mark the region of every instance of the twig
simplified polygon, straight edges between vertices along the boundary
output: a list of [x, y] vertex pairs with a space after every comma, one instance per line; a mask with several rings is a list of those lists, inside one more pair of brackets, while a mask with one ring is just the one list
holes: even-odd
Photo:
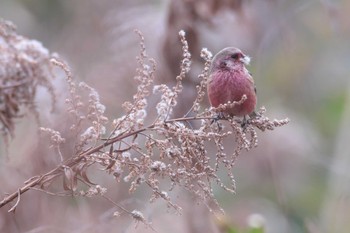
[[17, 196], [17, 200], [14, 206], [9, 210], [7, 211], [10, 212], [14, 212], [18, 204], [19, 204], [21, 195], [19, 190], [18, 189]]

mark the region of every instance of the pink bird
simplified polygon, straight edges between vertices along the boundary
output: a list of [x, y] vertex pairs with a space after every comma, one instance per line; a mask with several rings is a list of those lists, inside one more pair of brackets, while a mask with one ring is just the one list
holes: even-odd
[[232, 102], [241, 100], [243, 95], [246, 95], [247, 99], [242, 104], [234, 106], [235, 107], [225, 109], [223, 113], [229, 114], [231, 116], [235, 116], [244, 117], [244, 122], [246, 115], [252, 114], [255, 109], [257, 101], [256, 91], [253, 79], [245, 65], [249, 65], [250, 59], [247, 55], [243, 54], [239, 48], [229, 47], [219, 51], [214, 57], [210, 69], [210, 75], [207, 90], [210, 103], [213, 107], [217, 107], [221, 104], [227, 103], [228, 101]]

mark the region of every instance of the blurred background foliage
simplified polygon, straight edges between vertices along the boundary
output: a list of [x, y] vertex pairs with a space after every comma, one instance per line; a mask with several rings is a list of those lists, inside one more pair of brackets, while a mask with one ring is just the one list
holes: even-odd
[[[150, 205], [140, 192], [133, 200], [128, 197], [126, 186], [110, 180], [104, 181], [101, 174], [101, 183], [106, 183], [115, 199], [124, 204], [144, 208], [158, 232], [270, 232], [275, 233], [286, 232], [333, 233], [350, 231], [350, 143], [349, 79], [350, 75], [350, 1], [344, 0], [262, 0], [193, 0], [153, 1], [131, 0], [0, 0], [0, 17], [11, 21], [17, 26], [19, 34], [41, 41], [51, 52], [56, 51], [69, 62], [77, 78], [96, 88], [106, 106], [110, 119], [121, 114], [121, 104], [132, 97], [135, 87], [132, 77], [135, 73], [138, 39], [132, 30], [138, 27], [144, 34], [149, 54], [156, 59], [158, 66], [157, 82], [173, 84], [178, 70], [181, 51], [177, 33], [181, 29], [186, 30], [193, 59], [193, 66], [178, 107], [177, 115], [183, 115], [194, 97], [197, 77], [203, 64], [199, 57], [200, 49], [205, 46], [214, 53], [227, 46], [239, 47], [253, 58], [249, 68], [255, 79], [258, 91], [259, 105], [267, 108], [269, 116], [279, 118], [288, 116], [291, 120], [290, 124], [277, 130], [259, 135], [259, 147], [251, 152], [241, 155], [235, 167], [237, 194], [233, 196], [220, 189], [216, 190], [218, 199], [226, 212], [225, 218], [216, 219], [201, 205], [194, 208], [191, 197], [179, 198], [180, 192], [174, 196], [185, 208], [183, 215], [165, 214], [167, 208], [160, 203]], [[23, 197], [17, 211], [12, 215], [1, 209], [0, 232], [111, 232], [152, 232], [140, 224], [136, 229], [133, 222], [127, 218], [111, 219], [107, 204], [99, 200], [84, 200], [55, 197], [33, 192]], [[11, 144], [8, 158], [1, 156], [1, 195], [18, 187], [30, 176], [48, 170], [51, 161], [43, 151], [35, 149], [41, 143], [35, 138], [36, 127], [30, 118], [26, 123], [19, 123], [18, 135]], [[255, 214], [259, 214], [265, 230], [258, 228], [254, 230], [254, 224], [248, 219]], [[43, 116], [47, 110], [42, 106]], [[62, 122], [55, 122], [58, 127]]]

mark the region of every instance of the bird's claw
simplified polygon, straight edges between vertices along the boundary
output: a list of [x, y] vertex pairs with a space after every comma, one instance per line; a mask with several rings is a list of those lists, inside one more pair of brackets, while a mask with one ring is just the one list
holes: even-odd
[[249, 118], [252, 119], [260, 118], [261, 116], [261, 114], [260, 114], [255, 111], [253, 111], [250, 115], [249, 113]]
[[211, 124], [213, 124], [213, 123], [223, 119], [226, 119], [225, 115], [223, 114], [225, 113], [220, 112], [212, 119]]
[[247, 119], [246, 116], [244, 116], [242, 121], [241, 126], [244, 132], [245, 130], [249, 124], [250, 123], [250, 119]]
[[219, 120], [226, 119], [225, 115], [223, 114], [225, 113], [219, 112], [212, 120], [210, 124], [213, 124], [215, 121], [217, 124], [218, 130], [220, 131], [222, 130], [222, 126], [219, 121]]

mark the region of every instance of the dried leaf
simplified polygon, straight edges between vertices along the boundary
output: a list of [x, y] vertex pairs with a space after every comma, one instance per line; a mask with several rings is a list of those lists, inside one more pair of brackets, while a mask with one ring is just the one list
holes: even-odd
[[76, 175], [73, 170], [69, 167], [64, 167], [63, 187], [65, 190], [76, 191], [77, 187], [77, 179]]
[[96, 185], [95, 183], [91, 182], [87, 175], [87, 168], [91, 165], [86, 165], [86, 167], [85, 165], [83, 169], [82, 169], [80, 174], [83, 179], [83, 180], [92, 185]]
[[74, 169], [74, 170], [78, 176], [79, 175], [83, 180], [83, 181], [87, 182], [87, 183], [92, 185], [96, 185], [95, 183], [91, 182], [87, 175], [87, 170], [93, 163], [94, 162], [90, 162], [88, 163], [81, 163], [77, 165]]
[[109, 170], [110, 169], [115, 165], [116, 161], [111, 159], [109, 161], [109, 165], [103, 170]]

